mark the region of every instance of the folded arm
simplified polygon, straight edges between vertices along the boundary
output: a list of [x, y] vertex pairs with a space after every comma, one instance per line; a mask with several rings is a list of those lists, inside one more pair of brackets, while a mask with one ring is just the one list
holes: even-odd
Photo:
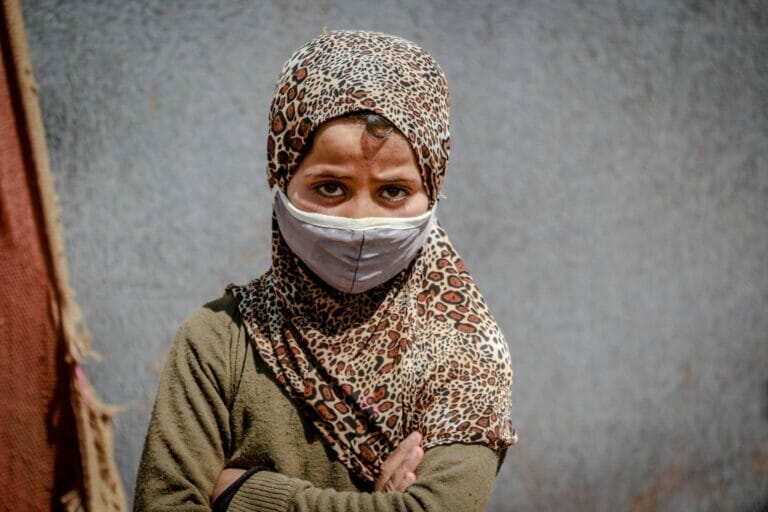
[[[229, 349], [221, 343], [222, 331], [208, 326], [215, 323], [208, 312], [194, 316], [179, 330], [161, 379], [137, 478], [134, 511], [187, 510], [210, 510], [214, 487], [232, 449], [228, 400], [233, 396]], [[462, 510], [467, 512], [484, 511], [492, 489], [499, 462], [499, 453], [481, 445], [452, 444], [427, 449], [416, 472], [416, 480], [403, 492], [340, 491], [319, 487], [308, 481], [272, 471], [259, 471], [245, 480], [234, 495], [229, 507], [230, 511], [363, 512]]]
[[341, 512], [410, 512], [458, 510], [465, 512], [478, 512], [485, 511], [493, 486], [499, 459], [497, 453], [484, 446], [454, 444], [432, 448], [426, 451], [415, 482], [403, 492], [353, 492], [319, 488], [306, 481], [267, 471], [258, 472], [243, 483], [231, 501], [228, 510], [232, 512], [261, 511], [322, 512], [326, 511]]

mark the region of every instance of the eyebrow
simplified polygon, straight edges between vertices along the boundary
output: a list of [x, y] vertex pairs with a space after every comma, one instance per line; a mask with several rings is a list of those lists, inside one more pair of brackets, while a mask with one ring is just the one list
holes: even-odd
[[376, 182], [377, 181], [384, 183], [402, 183], [419, 184], [422, 182], [416, 179], [399, 177], [393, 177], [391, 178], [376, 178]]
[[[304, 175], [309, 178], [316, 179], [325, 178], [336, 179], [344, 181], [354, 181], [355, 176], [343, 173], [339, 173], [327, 170], [320, 171], [309, 171]], [[386, 183], [400, 183], [419, 184], [422, 182], [418, 179], [395, 176], [393, 177], [374, 178], [375, 181]]]
[[330, 171], [324, 170], [314, 172], [310, 171], [306, 172], [305, 176], [311, 178], [329, 178], [349, 181], [354, 179], [354, 177], [350, 175], [346, 174], [337, 173]]

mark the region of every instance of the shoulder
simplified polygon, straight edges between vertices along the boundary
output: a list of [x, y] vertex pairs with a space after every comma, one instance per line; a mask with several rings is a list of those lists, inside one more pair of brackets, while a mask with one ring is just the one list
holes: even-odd
[[188, 360], [193, 359], [206, 366], [211, 365], [215, 367], [228, 368], [233, 364], [244, 357], [247, 338], [236, 302], [230, 295], [226, 294], [203, 305], [196, 310], [183, 321], [177, 332], [172, 351]]
[[232, 296], [225, 294], [218, 298], [206, 303], [193, 312], [181, 325], [179, 332], [194, 338], [224, 336], [233, 334], [241, 329], [242, 322], [236, 302]]

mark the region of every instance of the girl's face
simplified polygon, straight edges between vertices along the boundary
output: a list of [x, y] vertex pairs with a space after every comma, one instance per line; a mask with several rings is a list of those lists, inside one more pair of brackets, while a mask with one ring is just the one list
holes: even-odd
[[316, 132], [311, 150], [306, 154], [288, 185], [287, 195], [294, 206], [305, 211], [349, 218], [378, 217], [405, 217], [416, 216], [426, 212], [430, 202], [422, 183], [417, 161], [407, 140], [395, 130], [386, 139], [378, 139], [367, 132], [364, 122], [354, 119], [336, 119], [324, 123]]

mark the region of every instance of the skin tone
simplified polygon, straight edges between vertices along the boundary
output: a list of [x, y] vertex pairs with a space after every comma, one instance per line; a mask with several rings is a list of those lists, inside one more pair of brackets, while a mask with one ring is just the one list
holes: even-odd
[[373, 217], [407, 217], [419, 215], [427, 211], [429, 201], [422, 182], [417, 162], [409, 143], [402, 135], [394, 131], [386, 138], [380, 139], [368, 133], [363, 122], [356, 119], [340, 119], [327, 122], [317, 130], [312, 148], [302, 161], [288, 186], [287, 195], [295, 206], [306, 211], [350, 218]]
[[[312, 148], [302, 161], [288, 185], [287, 195], [293, 205], [305, 211], [349, 218], [380, 217], [410, 217], [427, 212], [429, 200], [423, 185], [415, 156], [407, 140], [396, 130], [383, 140], [368, 133], [362, 120], [354, 119], [336, 119], [323, 124], [316, 132]], [[393, 451], [382, 465], [374, 490], [378, 492], [403, 492], [416, 480], [416, 470], [424, 455], [421, 433], [413, 432]], [[246, 471], [238, 468], [224, 468], [218, 479], [211, 498], [215, 499]]]

